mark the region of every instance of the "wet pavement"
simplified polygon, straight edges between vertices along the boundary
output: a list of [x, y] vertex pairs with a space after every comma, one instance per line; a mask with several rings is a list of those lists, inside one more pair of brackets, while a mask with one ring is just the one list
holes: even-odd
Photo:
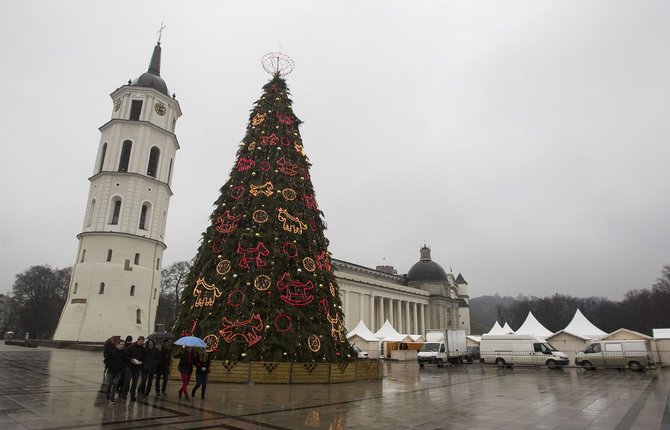
[[178, 381], [169, 381], [168, 396], [156, 400], [152, 395], [139, 402], [121, 401], [115, 406], [107, 406], [103, 393], [99, 393], [103, 369], [101, 353], [47, 348], [25, 348], [0, 344], [0, 429], [126, 429], [139, 428], [162, 429], [386, 429], [645, 429], [670, 429], [670, 368], [639, 372], [612, 370], [587, 371], [574, 368], [551, 370], [544, 368], [498, 369], [477, 364], [446, 368], [426, 367], [420, 370], [416, 363], [389, 362], [384, 365], [384, 380], [376, 381], [321, 385], [208, 384], [206, 400], [180, 401], [177, 396]]

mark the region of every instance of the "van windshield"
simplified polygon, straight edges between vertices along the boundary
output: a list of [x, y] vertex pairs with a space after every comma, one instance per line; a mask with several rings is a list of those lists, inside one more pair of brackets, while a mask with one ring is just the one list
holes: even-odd
[[439, 343], [424, 343], [424, 345], [422, 347], [421, 352], [437, 352], [439, 349]]

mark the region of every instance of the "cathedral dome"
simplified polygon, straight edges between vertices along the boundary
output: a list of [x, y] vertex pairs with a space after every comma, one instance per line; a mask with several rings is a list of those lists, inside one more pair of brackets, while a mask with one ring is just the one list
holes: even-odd
[[430, 252], [430, 248], [424, 245], [421, 249], [421, 257], [420, 261], [414, 264], [406, 275], [409, 282], [443, 282], [448, 280], [447, 274], [443, 268], [437, 263], [431, 260]]
[[160, 75], [161, 48], [159, 42], [154, 48], [148, 71], [143, 74], [132, 82], [131, 85], [136, 86], [153, 88], [166, 95], [169, 95], [166, 83]]

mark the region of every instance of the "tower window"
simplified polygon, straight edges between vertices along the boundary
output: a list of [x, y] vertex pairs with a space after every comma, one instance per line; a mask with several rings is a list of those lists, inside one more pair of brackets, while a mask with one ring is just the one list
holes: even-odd
[[85, 248], [82, 252], [81, 258], [80, 262], [84, 262], [85, 258], [86, 251]]
[[141, 311], [139, 308], [136, 312], [136, 322], [137, 324], [141, 324]]
[[136, 253], [134, 259], [134, 263], [135, 265], [139, 265], [140, 263], [140, 253]]
[[160, 268], [160, 258], [158, 258], [156, 262], [156, 270], [159, 270]]
[[105, 284], [104, 282], [101, 282], [99, 286], [99, 294], [104, 294]]
[[154, 290], [153, 298], [155, 301], [157, 294], [157, 290], [155, 287]]
[[119, 165], [119, 171], [124, 172], [128, 171], [129, 163], [131, 154], [132, 146], [132, 141], [126, 139], [123, 143]]
[[134, 296], [135, 294], [135, 285], [131, 285], [130, 290], [130, 296]]
[[73, 294], [76, 294], [77, 292], [78, 287], [78, 283], [75, 283], [74, 286], [73, 290]]
[[169, 167], [168, 178], [168, 185], [169, 185], [171, 181], [172, 167], [173, 161], [174, 160], [170, 159]]
[[90, 207], [87, 222], [87, 226], [91, 226], [92, 225], [95, 208], [96, 204], [96, 200], [94, 199], [92, 199]]
[[148, 204], [143, 204], [141, 210], [139, 225], [139, 229], [143, 230], [147, 230], [146, 225], [146, 221], [148, 210]]
[[101, 156], [99, 165], [98, 172], [102, 171], [105, 159], [107, 147], [107, 143], [105, 142], [102, 147]]
[[119, 219], [121, 207], [121, 200], [119, 197], [115, 197], [112, 202], [113, 202], [113, 207], [111, 215], [109, 224], [116, 225], [119, 223]]
[[142, 108], [143, 101], [141, 100], [132, 100], [130, 116], [130, 120], [138, 121], [139, 120]]
[[151, 148], [148, 165], [147, 172], [147, 176], [157, 177], [157, 170], [160, 153], [160, 149], [155, 146]]
[[113, 250], [112, 249], [108, 249], [107, 257], [106, 261], [109, 262], [110, 262], [112, 258], [112, 254]]

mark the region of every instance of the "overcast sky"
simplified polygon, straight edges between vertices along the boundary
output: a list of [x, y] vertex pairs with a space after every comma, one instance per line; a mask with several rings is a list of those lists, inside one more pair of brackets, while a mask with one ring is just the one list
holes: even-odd
[[319, 206], [324, 211], [333, 257], [369, 267], [388, 263], [404, 274], [418, 259], [423, 242], [432, 247], [432, 259], [466, 278], [473, 298], [484, 294], [604, 296], [619, 300], [628, 289], [651, 287], [670, 258], [670, 144], [670, 4], [666, 1], [360, 1], [174, 2], [0, 1], [0, 143], [3, 154], [0, 158], [0, 292], [10, 291], [16, 275], [33, 265], [69, 266], [73, 265], [100, 138], [98, 128], [109, 120], [113, 109], [109, 93], [146, 71], [161, 21], [165, 22], [161, 73], [184, 110], [176, 130], [181, 147], [176, 157], [163, 263], [192, 259], [221, 185], [227, 180], [252, 107], [269, 77], [259, 64], [263, 54], [280, 48], [294, 59], [297, 68], [287, 79], [297, 115], [304, 121], [301, 130]]

